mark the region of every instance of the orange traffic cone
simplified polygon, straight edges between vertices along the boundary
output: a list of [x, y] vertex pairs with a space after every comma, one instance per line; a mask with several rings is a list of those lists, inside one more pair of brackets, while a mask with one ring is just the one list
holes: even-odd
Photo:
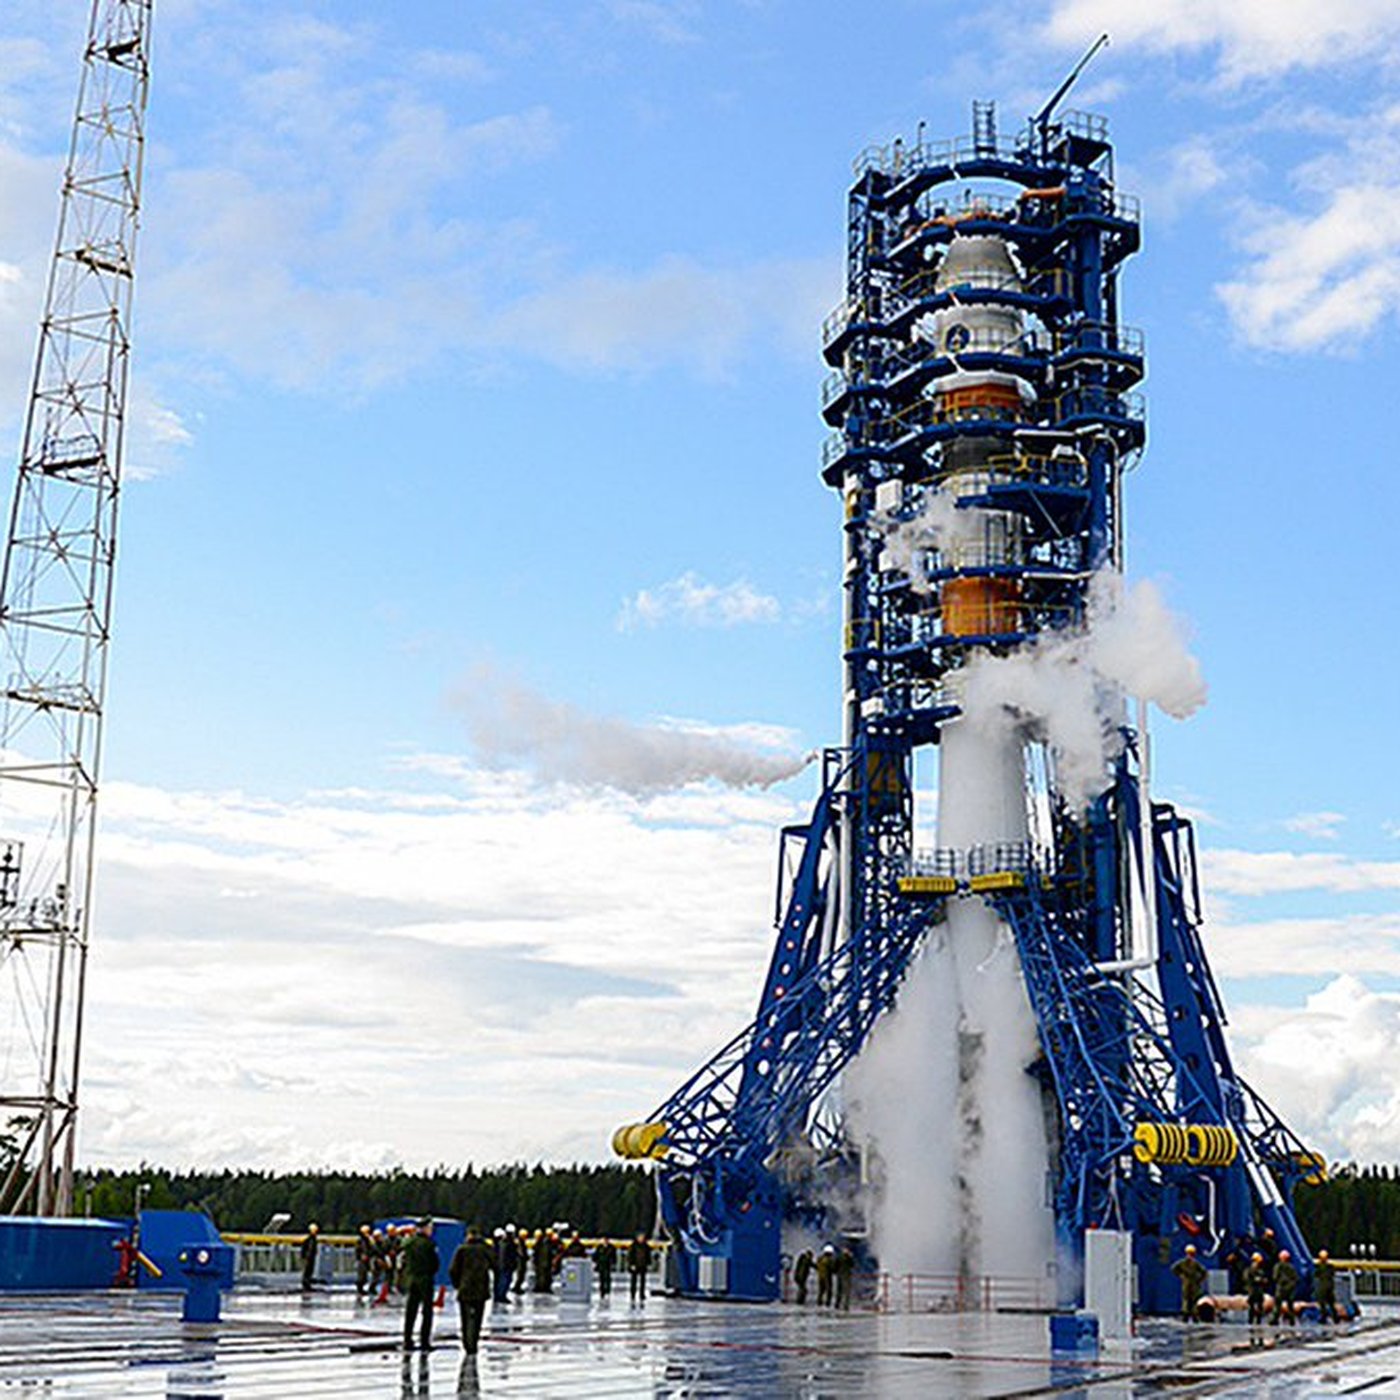
[[447, 1291], [446, 1285], [439, 1286], [434, 1305], [436, 1309], [444, 1309]]

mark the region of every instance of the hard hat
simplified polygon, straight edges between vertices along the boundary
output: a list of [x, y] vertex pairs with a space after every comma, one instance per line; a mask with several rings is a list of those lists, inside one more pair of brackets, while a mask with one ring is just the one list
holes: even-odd
[[1188, 1255], [1195, 1255], [1197, 1251], [1195, 1246], [1192, 1244], [1188, 1244], [1185, 1248], [1185, 1253]]
[[1290, 1252], [1286, 1249], [1280, 1250], [1279, 1259], [1281, 1261], [1289, 1260], [1291, 1256]]

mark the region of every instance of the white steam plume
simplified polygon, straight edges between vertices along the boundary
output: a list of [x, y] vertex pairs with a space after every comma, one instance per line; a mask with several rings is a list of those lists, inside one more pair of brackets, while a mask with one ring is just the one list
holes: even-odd
[[936, 550], [948, 555], [957, 555], [960, 545], [976, 543], [983, 537], [985, 513], [959, 508], [953, 495], [944, 492], [926, 494], [917, 515], [905, 520], [898, 520], [889, 515], [877, 516], [872, 523], [883, 538], [882, 565], [892, 565], [907, 576], [914, 592], [925, 593], [936, 591], [936, 585], [929, 582], [923, 560], [929, 551]]
[[643, 726], [617, 717], [595, 715], [569, 703], [550, 699], [487, 665], [480, 665], [454, 693], [450, 701], [463, 718], [480, 759], [497, 767], [518, 762], [550, 780], [592, 787], [610, 787], [639, 797], [710, 779], [732, 787], [769, 787], [800, 772], [815, 756], [773, 750], [779, 732], [760, 726], [708, 728], [672, 721]]
[[1197, 659], [1189, 653], [1181, 626], [1152, 582], [1141, 581], [1127, 589], [1118, 574], [1104, 570], [1091, 581], [1087, 624], [1082, 630], [1043, 637], [1040, 641], [1008, 656], [977, 654], [961, 673], [962, 705], [968, 723], [990, 729], [1020, 727], [1048, 743], [1055, 756], [1057, 785], [1070, 805], [1080, 810], [1109, 785], [1112, 764], [1123, 748], [1115, 691], [1154, 703], [1172, 717], [1185, 718], [1205, 703], [1207, 691]]

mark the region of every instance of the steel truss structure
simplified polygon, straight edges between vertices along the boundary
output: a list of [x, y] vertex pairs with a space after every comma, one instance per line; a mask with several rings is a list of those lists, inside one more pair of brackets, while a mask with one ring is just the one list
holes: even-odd
[[93, 852], [127, 394], [135, 248], [139, 219], [152, 0], [93, 0], [58, 227], [0, 583], [0, 629], [5, 657], [3, 746], [0, 750], [0, 800], [11, 833], [0, 864], [0, 969], [6, 1038], [0, 1083], [0, 1127], [17, 1134], [17, 1155], [0, 1188], [0, 1211], [69, 1212], [93, 878]]
[[[661, 1213], [674, 1240], [678, 1287], [760, 1300], [778, 1296], [783, 1222], [820, 1219], [829, 1233], [843, 1227], [835, 1181], [853, 1182], [860, 1148], [843, 1132], [838, 1079], [897, 996], [906, 969], [953, 900], [986, 900], [1012, 930], [1043, 1053], [1033, 1069], [1057, 1121], [1052, 1161], [1061, 1258], [1081, 1252], [1088, 1227], [1131, 1230], [1144, 1308], [1175, 1307], [1175, 1283], [1165, 1267], [1189, 1238], [1214, 1268], [1266, 1226], [1298, 1258], [1306, 1285], [1310, 1259], [1290, 1207], [1291, 1189], [1320, 1165], [1235, 1074], [1203, 945], [1191, 826], [1169, 806], [1145, 799], [1144, 736], [1127, 725], [1123, 697], [1104, 700], [1105, 721], [1122, 737], [1111, 783], [1085, 810], [1064, 799], [1042, 741], [1044, 831], [1031, 841], [923, 854], [915, 850], [914, 762], [960, 714], [959, 674], [973, 655], [1006, 656], [1084, 632], [1095, 578], [1122, 572], [1122, 476], [1145, 444], [1142, 335], [1119, 322], [1119, 272], [1140, 241], [1137, 201], [1117, 190], [1106, 122], [1088, 114], [1053, 115], [1053, 103], [1012, 140], [1000, 137], [991, 104], [974, 104], [972, 135], [949, 142], [898, 142], [862, 154], [849, 197], [846, 298], [824, 325], [823, 415], [835, 430], [823, 455], [823, 478], [844, 501], [845, 744], [829, 758], [812, 822], [783, 834], [796, 874], [781, 883], [778, 937], [754, 1021], [651, 1115], [613, 1140], [621, 1155], [655, 1160]], [[898, 556], [885, 547], [894, 532], [937, 505], [988, 524]], [[1062, 1270], [1070, 1294], [1079, 1271]]]

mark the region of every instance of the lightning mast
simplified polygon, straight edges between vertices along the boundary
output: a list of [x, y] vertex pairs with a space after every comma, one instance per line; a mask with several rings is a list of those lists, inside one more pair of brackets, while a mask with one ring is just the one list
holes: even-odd
[[14, 1134], [15, 1155], [0, 1186], [0, 1211], [66, 1214], [70, 1208], [85, 982], [92, 898], [96, 809], [128, 382], [135, 246], [139, 220], [152, 0], [93, 0], [59, 220], [0, 582], [0, 644], [4, 708], [0, 739], [0, 816], [7, 834], [0, 851], [0, 1129]]

